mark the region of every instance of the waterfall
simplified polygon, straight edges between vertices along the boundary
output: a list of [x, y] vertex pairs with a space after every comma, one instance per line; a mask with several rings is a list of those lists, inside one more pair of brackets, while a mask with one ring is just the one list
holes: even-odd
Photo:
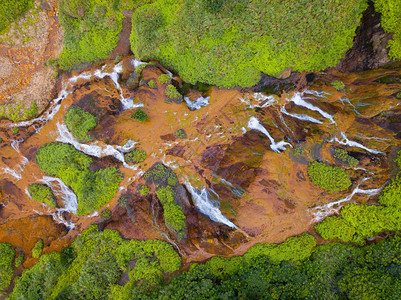
[[280, 110], [280, 112], [284, 114], [300, 120], [305, 121], [314, 122], [312, 123], [324, 124], [321, 121], [309, 116], [305, 114], [302, 114], [290, 113], [286, 110], [284, 106], [282, 106]]
[[232, 228], [237, 228], [237, 226], [229, 220], [221, 213], [220, 209], [213, 204], [209, 199], [209, 194], [206, 188], [204, 187], [200, 190], [194, 189], [190, 183], [186, 182], [185, 184], [193, 199], [196, 205], [200, 212], [207, 216], [213, 221], [224, 224]]
[[203, 107], [207, 106], [209, 103], [209, 101], [210, 97], [199, 97], [194, 101], [192, 101], [188, 98], [190, 97], [184, 97], [184, 99], [188, 107], [191, 111], [200, 109]]
[[301, 106], [313, 111], [316, 111], [325, 118], [328, 119], [334, 124], [336, 123], [333, 118], [333, 116], [324, 111], [318, 107], [315, 106], [310, 103], [305, 101], [302, 97], [302, 94], [300, 93], [296, 93], [291, 97], [290, 101], [299, 106]]
[[346, 133], [341, 132], [341, 139], [340, 139], [336, 137], [330, 141], [335, 141], [341, 144], [341, 145], [345, 145], [347, 146], [360, 148], [367, 151], [368, 152], [374, 154], [384, 154], [383, 152], [376, 150], [375, 150], [368, 148], [357, 142], [349, 140], [345, 134]]
[[[267, 96], [261, 93], [253, 93], [252, 96], [248, 94], [247, 97], [239, 98], [240, 101], [245, 104], [248, 105], [250, 109], [259, 108], [263, 108], [268, 107], [276, 103], [277, 101], [275, 97], [276, 96], [271, 95]], [[252, 100], [256, 101], [255, 105], [251, 103]]]
[[261, 132], [267, 136], [271, 142], [270, 146], [273, 151], [279, 153], [286, 150], [286, 145], [292, 146], [291, 144], [284, 141], [281, 141], [277, 143], [275, 141], [266, 129], [262, 126], [257, 118], [253, 117], [251, 117], [248, 123], [248, 128], [257, 130]]
[[[369, 189], [365, 190], [360, 188], [360, 185], [367, 180], [371, 179], [369, 178], [363, 178], [358, 184], [352, 192], [351, 194], [337, 201], [326, 204], [322, 206], [318, 206], [314, 208], [313, 209], [313, 213], [314, 217], [313, 222], [318, 222], [322, 221], [326, 217], [338, 212], [339, 211], [341, 207], [340, 205], [351, 200], [355, 194], [364, 194], [368, 195], [368, 197], [376, 195], [380, 193], [383, 187], [378, 188], [374, 189]], [[339, 206], [335, 209], [334, 206]]]

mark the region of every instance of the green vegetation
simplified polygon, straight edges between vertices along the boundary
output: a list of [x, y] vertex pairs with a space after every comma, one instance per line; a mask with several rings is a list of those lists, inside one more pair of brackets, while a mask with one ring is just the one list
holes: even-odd
[[153, 89], [156, 89], [157, 88], [157, 84], [154, 80], [150, 80], [148, 83], [148, 86]]
[[351, 185], [351, 181], [348, 176], [344, 169], [334, 166], [330, 166], [326, 164], [320, 162], [314, 161], [308, 167], [308, 173], [309, 177], [314, 184], [325, 190], [329, 192], [335, 192], [342, 191], [348, 189]]
[[17, 20], [21, 17], [30, 9], [34, 8], [34, 0], [18, 0], [20, 1], [12, 0], [2, 0], [0, 7], [0, 35], [8, 28], [10, 24]]
[[294, 150], [294, 155], [295, 157], [299, 157], [303, 155], [304, 155], [305, 151], [302, 146], [298, 145], [297, 145]]
[[143, 162], [146, 159], [147, 155], [145, 151], [141, 149], [136, 149], [124, 154], [125, 161], [130, 164], [135, 164]]
[[182, 79], [191, 83], [202, 82], [224, 87], [242, 86], [247, 87], [254, 85], [260, 80], [261, 72], [277, 77], [286, 67], [298, 71], [307, 71], [320, 70], [336, 65], [352, 45], [356, 29], [359, 24], [362, 13], [367, 7], [367, 0], [333, 1], [317, 0], [310, 3], [302, 0], [292, 1], [287, 0], [283, 1], [272, 0], [268, 1], [235, 0], [231, 1], [219, 0], [158, 0], [151, 4], [142, 6], [135, 11], [132, 18], [131, 46], [135, 56], [142, 60], [158, 60], [164, 65], [177, 71]]
[[19, 133], [20, 129], [19, 127], [13, 127], [12, 126], [11, 131], [15, 134]]
[[147, 183], [151, 184], [153, 183], [158, 187], [164, 187], [169, 186], [173, 187], [177, 185], [178, 183], [178, 179], [176, 175], [170, 168], [166, 167], [161, 163], [155, 163], [154, 165], [145, 172], [144, 177]]
[[43, 240], [41, 239], [39, 239], [34, 246], [32, 250], [32, 257], [35, 258], [39, 258], [42, 254], [43, 248], [44, 244], [43, 246]]
[[[341, 216], [335, 216], [327, 218], [321, 223], [316, 225], [316, 229], [323, 238], [330, 240], [337, 240], [359, 244], [365, 244], [365, 238], [373, 237], [384, 231], [390, 231], [401, 230], [400, 220], [401, 218], [401, 176], [399, 173], [389, 185], [385, 188], [379, 196], [379, 201], [381, 205], [367, 205], [347, 204], [341, 211]], [[401, 166], [401, 153], [400, 151], [396, 161], [399, 167]]]
[[97, 118], [88, 112], [77, 106], [71, 106], [66, 113], [64, 119], [65, 123], [67, 127], [74, 137], [78, 139], [81, 142], [87, 142], [93, 139], [88, 133], [88, 131], [94, 129], [97, 125]]
[[16, 104], [15, 106], [11, 105], [1, 105], [0, 108], [0, 118], [5, 118], [10, 120], [14, 122], [17, 122], [33, 118], [37, 115], [38, 111], [38, 107], [37, 106], [36, 101], [33, 101], [29, 109], [24, 110], [23, 105], [22, 103]]
[[179, 103], [182, 101], [182, 96], [177, 90], [175, 86], [171, 84], [167, 85], [167, 86], [165, 91], [167, 99], [174, 102]]
[[163, 74], [159, 76], [158, 79], [159, 83], [164, 84], [169, 84], [171, 83], [171, 79], [169, 75], [167, 74]]
[[94, 211], [107, 203], [116, 193], [123, 176], [115, 167], [111, 167], [94, 171], [87, 170], [93, 160], [90, 157], [77, 150], [71, 145], [60, 143], [49, 143], [40, 147], [36, 156], [36, 160], [40, 168], [46, 173], [51, 176], [56, 176], [73, 189], [77, 196], [78, 200], [78, 215], [85, 215]]
[[401, 99], [401, 92], [398, 92], [396, 95], [397, 100], [398, 99]]
[[106, 208], [102, 210], [100, 214], [100, 218], [103, 220], [105, 220], [105, 221], [110, 219], [112, 215], [112, 212], [108, 209]]
[[332, 81], [331, 84], [337, 91], [341, 91], [345, 89], [345, 84], [341, 81]]
[[12, 246], [11, 244], [5, 243], [0, 243], [0, 296], [2, 296], [5, 289], [10, 285], [12, 278], [14, 274], [13, 266], [12, 266], [14, 259], [15, 255], [15, 251]]
[[149, 186], [145, 185], [139, 185], [137, 189], [140, 194], [144, 196], [148, 195], [150, 191], [150, 190]]
[[[92, 225], [79, 236], [75, 240], [70, 248], [66, 248], [60, 253], [55, 252], [43, 255], [37, 264], [30, 269], [25, 271], [17, 282], [10, 299], [129, 299], [132, 295], [161, 283], [164, 278], [164, 274], [178, 270], [181, 264], [181, 260], [170, 244], [156, 240], [139, 241], [133, 240], [129, 241], [123, 240], [117, 231], [111, 230], [98, 231], [96, 226]], [[127, 281], [124, 286], [117, 285], [124, 272], [127, 276]]]
[[187, 136], [186, 132], [182, 129], [179, 129], [175, 131], [174, 135], [178, 138], [183, 139], [187, 138]]
[[401, 29], [400, 25], [401, 21], [401, 0], [395, 0], [391, 1], [385, 0], [373, 0], [375, 6], [375, 10], [381, 13], [381, 24], [383, 28], [386, 32], [393, 33], [392, 40], [390, 40], [388, 44], [389, 50], [389, 57], [393, 59], [401, 59]]
[[177, 203], [174, 192], [170, 186], [162, 187], [157, 190], [156, 194], [163, 206], [164, 212], [164, 219], [166, 226], [169, 230], [177, 235], [179, 241], [185, 236], [185, 231], [186, 227], [185, 222], [185, 216], [181, 207]]
[[359, 163], [359, 161], [355, 158], [349, 155], [347, 151], [341, 148], [336, 148], [334, 151], [334, 157], [344, 163], [349, 165], [351, 167], [356, 167]]
[[33, 199], [38, 202], [43, 203], [51, 207], [56, 207], [56, 201], [52, 191], [51, 188], [45, 185], [34, 183], [36, 184], [33, 184], [29, 185], [28, 190], [29, 193], [32, 198]]
[[24, 254], [20, 254], [15, 260], [15, 267], [17, 268], [21, 266], [24, 260]]
[[148, 116], [142, 109], [138, 108], [133, 114], [131, 117], [131, 118], [136, 120], [140, 122], [145, 122], [148, 118]]

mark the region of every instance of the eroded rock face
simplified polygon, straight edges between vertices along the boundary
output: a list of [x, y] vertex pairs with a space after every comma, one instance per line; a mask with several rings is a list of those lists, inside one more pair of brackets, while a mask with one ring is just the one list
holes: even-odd
[[[72, 239], [94, 221], [102, 228], [117, 229], [126, 238], [168, 240], [176, 245], [185, 261], [202, 260], [214, 255], [239, 255], [258, 242], [280, 242], [291, 236], [307, 231], [316, 220], [316, 207], [321, 206], [324, 214], [324, 205], [347, 196], [363, 178], [371, 177], [359, 187], [365, 189], [380, 188], [388, 180], [392, 164], [390, 159], [399, 145], [400, 112], [396, 95], [401, 89], [401, 82], [391, 79], [401, 75], [400, 68], [373, 71], [357, 74], [342, 74], [335, 71], [328, 74], [315, 74], [313, 86], [304, 76], [306, 89], [296, 92], [283, 93], [279, 96], [245, 90], [224, 90], [213, 87], [201, 95], [210, 97], [208, 105], [192, 111], [183, 103], [165, 103], [165, 86], [156, 80], [164, 72], [155, 66], [145, 68], [141, 76], [145, 81], [154, 80], [158, 85], [154, 89], [145, 84], [133, 90], [127, 89], [121, 79], [127, 80], [135, 68], [130, 68], [132, 57], [123, 59], [123, 75], [118, 83], [112, 80], [110, 75], [98, 78], [94, 69], [88, 69], [86, 78], [80, 77], [69, 83], [65, 97], [51, 120], [24, 126], [25, 141], [11, 144], [12, 136], [3, 143], [4, 147], [0, 149], [3, 205], [0, 211], [2, 226], [40, 214], [49, 215], [56, 212], [32, 200], [25, 191], [29, 184], [36, 182], [45, 176], [35, 161], [36, 150], [43, 144], [57, 140], [61, 134], [60, 129], [65, 113], [71, 105], [78, 105], [98, 117], [98, 126], [89, 133], [95, 138], [88, 145], [104, 147], [121, 147], [130, 140], [136, 142], [135, 148], [145, 150], [148, 158], [134, 166], [124, 166], [116, 157], [104, 156], [94, 159], [91, 170], [115, 165], [125, 176], [115, 197], [97, 212], [108, 207], [112, 212], [111, 218], [104, 222], [96, 215], [78, 217], [67, 213], [62, 214], [63, 218], [75, 224], [75, 228], [66, 234], [66, 239]], [[186, 216], [186, 238], [180, 242], [165, 226], [163, 207], [155, 195], [156, 186], [150, 183], [151, 193], [145, 196], [138, 193], [138, 185], [146, 184], [143, 173], [156, 163], [162, 163], [174, 171], [180, 182], [175, 188], [175, 195]], [[345, 167], [353, 183], [348, 190], [336, 193], [328, 193], [312, 184], [307, 174], [308, 164], [315, 160]], [[202, 204], [189, 195], [189, 186], [199, 190], [205, 187], [209, 192], [209, 198], [200, 199], [211, 205], [218, 205], [222, 215], [235, 225], [237, 229], [215, 222], [199, 210]], [[346, 166], [333, 156], [333, 149], [341, 147], [360, 162], [356, 167]], [[130, 118], [136, 109], [122, 105], [132, 98], [134, 106], [143, 105], [142, 109], [149, 117], [144, 123]], [[330, 84], [334, 81], [343, 81], [346, 89], [338, 91]], [[120, 205], [117, 201], [122, 194], [129, 198], [128, 208]], [[116, 67], [110, 62], [101, 72], [113, 73]], [[351, 201], [363, 202], [367, 200], [365, 195], [356, 194]], [[174, 133], [180, 129], [185, 130], [187, 138], [177, 138]], [[62, 236], [66, 231], [58, 230], [50, 236]], [[59, 203], [63, 204], [62, 194], [56, 195]], [[59, 228], [53, 222], [50, 227]], [[65, 74], [64, 83], [69, 80]]]

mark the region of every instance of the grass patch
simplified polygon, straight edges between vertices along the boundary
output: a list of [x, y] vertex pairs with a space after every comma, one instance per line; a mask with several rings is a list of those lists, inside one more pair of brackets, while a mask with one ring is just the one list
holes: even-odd
[[3, 295], [5, 290], [11, 283], [12, 278], [14, 274], [14, 270], [12, 265], [14, 260], [15, 255], [15, 251], [12, 246], [11, 244], [5, 243], [0, 243], [0, 258], [1, 256], [0, 263], [0, 296]]
[[309, 177], [314, 184], [325, 190], [329, 192], [336, 192], [345, 190], [349, 188], [352, 183], [344, 169], [334, 166], [330, 166], [326, 164], [320, 162], [314, 161], [308, 167], [308, 173]]
[[178, 103], [180, 103], [182, 100], [182, 96], [177, 90], [175, 86], [171, 84], [167, 85], [167, 86], [165, 91], [167, 99], [171, 102], [172, 101]]
[[146, 158], [147, 156], [145, 151], [141, 149], [136, 149], [124, 154], [125, 161], [130, 164], [135, 164], [143, 162]]
[[186, 132], [182, 129], [179, 129], [175, 131], [174, 135], [178, 138], [183, 139], [187, 138], [187, 136]]
[[56, 201], [53, 193], [50, 187], [46, 186], [47, 185], [37, 184], [33, 184], [29, 185], [28, 190], [29, 193], [32, 198], [33, 199], [38, 202], [43, 203], [51, 207], [56, 207]]
[[344, 163], [350, 166], [351, 167], [356, 167], [359, 163], [359, 161], [355, 158], [349, 155], [347, 151], [341, 148], [336, 148], [334, 151], [334, 157]]
[[345, 84], [341, 81], [332, 81], [331, 84], [337, 91], [341, 91], [345, 89]]
[[169, 75], [167, 74], [161, 74], [158, 78], [159, 83], [164, 84], [169, 84], [171, 83], [171, 79]]
[[145, 196], [149, 194], [150, 190], [149, 186], [145, 185], [139, 185], [137, 189], [137, 190], [141, 195]]
[[22, 103], [16, 104], [15, 106], [11, 105], [1, 105], [0, 108], [0, 118], [5, 118], [10, 120], [14, 122], [17, 122], [25, 120], [34, 118], [37, 114], [38, 112], [38, 108], [36, 102], [37, 101], [33, 101], [29, 109], [24, 109]]
[[65, 124], [74, 137], [78, 139], [81, 142], [87, 142], [93, 139], [87, 132], [93, 129], [97, 126], [97, 118], [88, 112], [77, 106], [71, 106], [66, 113], [64, 117]]
[[131, 118], [136, 120], [140, 122], [145, 122], [148, 118], [148, 116], [142, 109], [138, 108], [133, 114], [131, 117]]
[[10, 24], [22, 17], [28, 10], [34, 8], [34, 0], [18, 0], [20, 1], [12, 0], [2, 0], [0, 7], [0, 34], [4, 33]]
[[34, 246], [32, 250], [32, 257], [35, 258], [39, 258], [42, 254], [43, 248], [44, 244], [43, 246], [43, 240], [41, 239], [39, 239]]

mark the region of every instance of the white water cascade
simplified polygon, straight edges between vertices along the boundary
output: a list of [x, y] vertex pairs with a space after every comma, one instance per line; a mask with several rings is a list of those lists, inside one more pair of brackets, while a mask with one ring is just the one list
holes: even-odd
[[318, 107], [315, 106], [310, 103], [305, 101], [302, 97], [303, 94], [301, 93], [296, 93], [291, 97], [290, 101], [299, 106], [301, 106], [313, 111], [316, 111], [325, 118], [328, 119], [334, 124], [336, 123], [333, 118], [333, 116], [324, 111]]
[[368, 148], [361, 144], [357, 142], [349, 140], [345, 134], [346, 133], [341, 132], [341, 139], [340, 139], [337, 137], [336, 137], [330, 141], [335, 141], [341, 144], [341, 145], [345, 145], [347, 146], [360, 148], [367, 151], [368, 152], [374, 154], [384, 154], [383, 152], [376, 150], [375, 150]]
[[267, 130], [262, 126], [257, 118], [253, 117], [251, 117], [248, 123], [248, 128], [257, 130], [261, 132], [267, 136], [271, 142], [270, 146], [273, 151], [279, 153], [286, 150], [287, 145], [291, 147], [293, 146], [289, 143], [284, 141], [281, 141], [277, 143], [275, 141]]
[[184, 97], [184, 99], [188, 107], [191, 111], [196, 110], [198, 110], [208, 105], [210, 97], [209, 96], [207, 97], [198, 97], [195, 101], [191, 101], [189, 97]]
[[280, 112], [284, 114], [300, 120], [303, 121], [307, 121], [320, 124], [324, 124], [321, 121], [309, 116], [305, 114], [302, 114], [290, 113], [286, 110], [284, 106], [282, 106], [280, 110]]
[[247, 94], [247, 97], [243, 97], [238, 99], [244, 104], [248, 105], [249, 109], [259, 108], [263, 108], [268, 107], [276, 103], [277, 101], [276, 97], [272, 95], [267, 96], [259, 92], [256, 92], [252, 94]]
[[326, 204], [322, 206], [318, 206], [314, 208], [312, 213], [314, 217], [313, 222], [319, 222], [329, 216], [339, 212], [342, 206], [340, 205], [351, 200], [355, 194], [364, 194], [368, 195], [368, 197], [376, 195], [380, 193], [383, 187], [378, 188], [374, 189], [369, 189], [365, 190], [360, 188], [360, 185], [367, 180], [371, 178], [363, 178], [354, 189], [351, 194], [337, 201]]
[[224, 224], [232, 228], [237, 228], [237, 226], [229, 220], [221, 213], [220, 209], [213, 204], [209, 199], [209, 194], [206, 188], [204, 187], [200, 190], [194, 189], [190, 183], [186, 182], [185, 184], [193, 199], [196, 205], [200, 212], [207, 216], [213, 221]]

